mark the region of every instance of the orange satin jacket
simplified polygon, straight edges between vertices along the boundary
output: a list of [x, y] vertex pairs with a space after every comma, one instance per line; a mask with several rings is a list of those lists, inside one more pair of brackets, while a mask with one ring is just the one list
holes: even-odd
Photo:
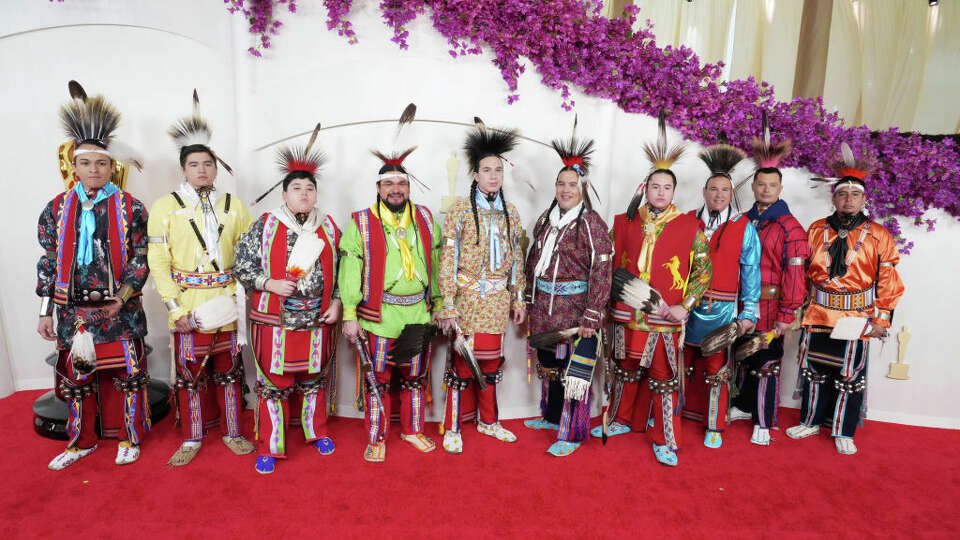
[[[803, 326], [824, 326], [833, 327], [840, 317], [865, 317], [886, 328], [890, 328], [893, 311], [904, 292], [905, 288], [895, 266], [899, 261], [899, 252], [893, 237], [881, 224], [869, 220], [849, 233], [846, 238], [848, 245], [848, 258], [857, 250], [848, 265], [846, 274], [833, 280], [829, 280], [829, 244], [838, 240], [838, 236], [826, 223], [826, 219], [819, 219], [808, 228], [808, 240], [811, 251], [807, 275], [814, 298], [809, 304], [802, 321]], [[850, 293], [866, 290], [875, 287], [873, 305], [846, 311], [841, 308], [823, 306], [816, 301], [817, 292], [838, 293]]]

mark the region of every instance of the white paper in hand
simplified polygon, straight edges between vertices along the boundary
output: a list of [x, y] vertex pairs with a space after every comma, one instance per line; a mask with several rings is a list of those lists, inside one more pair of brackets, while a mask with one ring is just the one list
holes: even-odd
[[832, 331], [830, 336], [832, 339], [845, 340], [857, 340], [862, 337], [866, 329], [869, 319], [860, 317], [841, 317], [837, 322]]

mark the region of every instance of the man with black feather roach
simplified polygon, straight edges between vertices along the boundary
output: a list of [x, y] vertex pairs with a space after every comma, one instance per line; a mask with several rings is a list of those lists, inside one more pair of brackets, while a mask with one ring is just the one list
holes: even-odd
[[[679, 398], [682, 393], [681, 333], [690, 311], [708, 286], [712, 272], [708, 243], [695, 217], [681, 213], [672, 202], [677, 181], [675, 173], [670, 168], [683, 153], [685, 146], [681, 143], [668, 148], [664, 113], [660, 111], [657, 145], [645, 144], [643, 148], [654, 168], [638, 189], [625, 214], [615, 216], [612, 234], [615, 267], [625, 269], [636, 278], [645, 281], [663, 299], [655, 313], [642, 312], [614, 298], [611, 308], [612, 329], [613, 389], [607, 416], [614, 418], [607, 435], [614, 436], [646, 428], [652, 412], [654, 457], [659, 463], [671, 466], [677, 465], [676, 451], [680, 446], [680, 423]], [[603, 436], [603, 427], [599, 426], [590, 431], [593, 436]], [[647, 378], [647, 384], [641, 385], [642, 378]]]
[[732, 399], [728, 421], [751, 419], [754, 424], [750, 442], [762, 446], [771, 444], [770, 429], [778, 424], [777, 417], [780, 392], [780, 370], [785, 334], [795, 321], [795, 312], [803, 303], [806, 293], [805, 263], [810, 254], [805, 229], [791, 213], [786, 201], [780, 198], [783, 187], [783, 175], [778, 167], [791, 151], [790, 139], [775, 144], [771, 143], [766, 111], [763, 111], [762, 137], [753, 139], [753, 156], [756, 166], [751, 186], [756, 201], [746, 215], [757, 230], [762, 252], [760, 268], [761, 280], [758, 320], [755, 330], [762, 336], [764, 346], [742, 361], [738, 378], [739, 395]]
[[261, 474], [273, 473], [278, 459], [286, 459], [286, 428], [290, 418], [298, 419], [306, 442], [313, 445], [322, 456], [332, 454], [336, 447], [327, 433], [327, 396], [335, 395], [330, 389], [336, 382], [335, 372], [336, 326], [341, 314], [341, 302], [336, 284], [340, 231], [331, 216], [322, 214], [317, 207], [317, 178], [325, 157], [313, 147], [315, 135], [305, 147], [282, 148], [276, 159], [282, 172], [282, 205], [261, 215], [237, 243], [235, 274], [246, 290], [251, 290], [251, 343], [257, 367], [255, 438], [263, 442], [254, 469]]
[[[146, 210], [143, 204], [113, 182], [126, 178], [122, 144], [113, 137], [121, 115], [101, 96], [88, 97], [76, 81], [70, 81], [71, 101], [61, 108], [60, 117], [70, 141], [61, 147], [61, 170], [68, 171], [64, 176], [65, 190], [46, 205], [38, 221], [38, 240], [45, 252], [37, 262], [37, 294], [42, 298], [37, 332], [47, 341], [55, 341], [58, 353], [57, 370], [62, 374], [57, 393], [69, 403], [67, 425], [67, 448], [48, 464], [51, 470], [62, 470], [96, 450], [99, 437], [115, 436], [109, 426], [122, 425], [115, 435], [120, 440], [115, 463], [123, 466], [139, 459], [141, 440], [150, 427], [150, 411], [147, 396], [148, 373], [142, 345], [147, 327], [140, 296], [148, 274], [146, 258]], [[99, 414], [102, 431], [98, 436], [95, 424]]]
[[716, 331], [724, 335], [729, 342], [752, 329], [757, 321], [760, 290], [760, 267], [761, 249], [756, 229], [747, 217], [733, 210], [734, 183], [731, 176], [734, 167], [747, 156], [743, 151], [727, 144], [717, 144], [704, 149], [699, 157], [708, 167], [709, 175], [703, 190], [705, 205], [689, 214], [697, 218], [710, 243], [712, 274], [710, 285], [692, 310], [685, 333], [684, 362], [686, 369], [684, 416], [703, 421], [706, 429], [704, 445], [711, 449], [722, 446], [722, 433], [725, 428], [732, 366], [725, 346], [715, 352], [706, 338]]
[[574, 329], [575, 334], [536, 351], [538, 361], [537, 372], [542, 381], [541, 418], [524, 421], [527, 428], [557, 430], [557, 438], [546, 452], [559, 457], [572, 454], [589, 435], [590, 421], [591, 384], [610, 292], [611, 280], [612, 248], [607, 225], [593, 208], [588, 193], [588, 178], [593, 140], [578, 141], [574, 135], [567, 141], [553, 141], [552, 145], [564, 163], [555, 180], [556, 195], [550, 206], [539, 218], [533, 230], [533, 243], [526, 260], [526, 294], [529, 331], [533, 336]]
[[[415, 148], [389, 155], [373, 152], [382, 162], [377, 179], [377, 198], [372, 206], [353, 213], [340, 243], [342, 257], [338, 281], [343, 305], [343, 334], [350, 340], [366, 348], [372, 361], [378, 387], [376, 391], [358, 382], [358, 406], [364, 410], [368, 442], [362, 457], [369, 462], [383, 462], [392, 406], [389, 389], [392, 381], [399, 379], [401, 438], [422, 452], [432, 452], [437, 446], [423, 433], [425, 408], [429, 400], [429, 353], [409, 355], [409, 361], [395, 362], [390, 353], [397, 339], [408, 325], [427, 325], [437, 311], [440, 301], [438, 279], [442, 236], [429, 208], [410, 202], [410, 175], [402, 163]], [[358, 378], [364, 367], [358, 364]]]
[[[807, 230], [811, 253], [806, 273], [811, 286], [809, 302], [802, 320], [803, 331], [800, 338], [800, 372], [798, 384], [802, 389], [800, 424], [787, 429], [786, 433], [790, 438], [801, 439], [815, 435], [830, 414], [831, 432], [838, 454], [851, 455], [858, 451], [852, 438], [862, 419], [866, 390], [870, 339], [883, 337], [892, 323], [893, 311], [906, 289], [895, 267], [899, 261], [899, 252], [893, 237], [884, 226], [869, 219], [863, 211], [866, 201], [865, 179], [875, 166], [873, 159], [865, 155], [855, 159], [852, 149], [845, 142], [841, 144], [841, 158], [831, 164], [836, 179], [814, 179], [831, 183], [835, 212], [826, 218], [815, 221]], [[834, 332], [842, 328], [848, 330], [835, 337]]]
[[445, 377], [447, 389], [444, 424], [444, 450], [461, 454], [463, 447], [461, 428], [463, 421], [477, 418], [478, 432], [505, 442], [515, 442], [517, 437], [499, 423], [496, 388], [503, 375], [503, 338], [511, 318], [518, 326], [525, 320], [523, 251], [519, 243], [523, 232], [519, 215], [515, 207], [505, 200], [503, 188], [505, 154], [515, 147], [517, 139], [516, 131], [489, 128], [477, 119], [477, 126], [468, 134], [465, 145], [472, 180], [469, 198], [455, 203], [450, 209], [444, 224], [444, 242], [440, 281], [443, 303], [441, 318], [444, 331], [464, 336], [473, 351], [487, 384], [485, 390], [479, 388], [465, 359], [457, 353]]
[[173, 466], [187, 465], [198, 453], [206, 430], [219, 424], [222, 442], [237, 455], [252, 453], [256, 447], [241, 435], [239, 416], [242, 399], [243, 370], [241, 348], [246, 342], [246, 293], [233, 274], [235, 246], [252, 221], [249, 211], [238, 197], [220, 190], [214, 184], [220, 163], [227, 172], [233, 172], [210, 147], [211, 129], [199, 113], [199, 100], [194, 90], [192, 115], [175, 123], [168, 131], [178, 150], [183, 181], [176, 190], [158, 199], [153, 205], [148, 225], [149, 243], [149, 264], [159, 293], [168, 311], [168, 322], [174, 355], [171, 378], [175, 387], [178, 418], [186, 432], [181, 445], [168, 462]]

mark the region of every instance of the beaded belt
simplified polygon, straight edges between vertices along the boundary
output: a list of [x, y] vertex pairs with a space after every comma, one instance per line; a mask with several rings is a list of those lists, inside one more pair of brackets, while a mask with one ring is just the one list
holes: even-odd
[[461, 288], [466, 288], [483, 295], [488, 295], [497, 293], [506, 289], [507, 285], [507, 280], [505, 277], [501, 278], [495, 278], [487, 277], [484, 282], [461, 273], [457, 275], [457, 285]]
[[182, 288], [197, 288], [201, 289], [225, 287], [233, 282], [232, 271], [228, 269], [222, 272], [202, 273], [189, 272], [175, 269], [171, 270], [171, 278]]
[[537, 278], [536, 283], [538, 290], [550, 294], [563, 296], [581, 294], [587, 291], [589, 284], [585, 281], [576, 281], [578, 280], [551, 282]]
[[284, 302], [284, 309], [290, 311], [305, 311], [314, 310], [320, 308], [322, 303], [322, 298], [300, 299], [288, 298]]
[[705, 300], [725, 301], [730, 302], [737, 300], [737, 292], [725, 292], [712, 289], [708, 289], [703, 293], [701, 302]]
[[412, 295], [402, 296], [395, 295], [385, 292], [382, 295], [382, 302], [387, 304], [396, 305], [407, 306], [416, 304], [424, 300], [426, 295], [425, 291], [420, 291], [420, 292]]
[[826, 308], [846, 311], [855, 310], [859, 310], [873, 306], [875, 297], [875, 292], [874, 288], [858, 291], [848, 292], [826, 291], [814, 286], [814, 302]]

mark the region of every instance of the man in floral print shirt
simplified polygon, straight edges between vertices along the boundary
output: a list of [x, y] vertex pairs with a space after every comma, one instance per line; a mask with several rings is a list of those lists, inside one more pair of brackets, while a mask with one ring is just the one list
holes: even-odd
[[[143, 351], [146, 322], [139, 293], [147, 279], [146, 246], [147, 211], [142, 203], [111, 182], [114, 173], [124, 174], [111, 152], [113, 145], [112, 135], [120, 116], [102, 96], [88, 98], [83, 92], [62, 108], [61, 117], [71, 139], [73, 177], [67, 176], [68, 189], [47, 204], [38, 221], [38, 240], [45, 252], [37, 263], [37, 293], [42, 300], [38, 332], [45, 340], [57, 341], [58, 369], [64, 376], [58, 389], [69, 404], [67, 449], [52, 460], [48, 468], [60, 471], [96, 450], [99, 438], [95, 428], [96, 416], [122, 411], [123, 425], [117, 436], [120, 441], [116, 461], [119, 466], [139, 459], [141, 437], [149, 428], [149, 408], [146, 385], [149, 381]], [[74, 338], [87, 331], [96, 351], [93, 365], [81, 361], [82, 355], [72, 353]], [[52, 313], [56, 304], [56, 324]]]

